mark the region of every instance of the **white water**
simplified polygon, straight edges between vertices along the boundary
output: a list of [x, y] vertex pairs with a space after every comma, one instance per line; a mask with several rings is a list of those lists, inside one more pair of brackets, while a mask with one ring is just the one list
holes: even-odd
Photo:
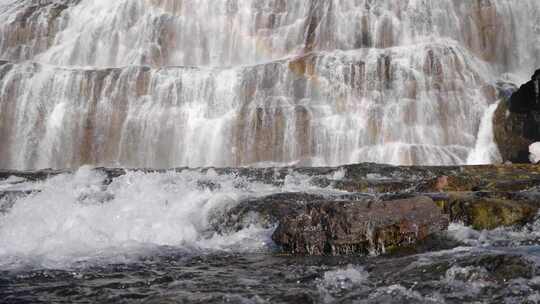
[[[273, 229], [262, 228], [255, 217], [245, 229], [229, 234], [217, 234], [210, 222], [224, 217], [224, 213], [244, 199], [262, 196], [277, 192], [304, 191], [319, 193], [330, 191], [311, 186], [308, 177], [295, 174], [290, 175], [281, 187], [255, 182], [229, 175], [218, 175], [214, 172], [202, 173], [195, 171], [156, 173], [131, 172], [114, 180], [110, 185], [103, 186], [104, 176], [84, 166], [73, 174], [63, 174], [39, 183], [21, 181], [13, 178], [3, 183], [17, 183], [10, 189], [5, 184], [3, 190], [26, 189], [40, 191], [17, 200], [12, 208], [0, 216], [0, 268], [16, 267], [20, 264], [35, 264], [45, 267], [66, 267], [78, 261], [90, 261], [103, 258], [109, 262], [119, 259], [128, 259], [156, 246], [171, 246], [184, 251], [193, 252], [222, 250], [240, 252], [264, 251], [273, 246], [270, 237]], [[214, 184], [215, 188], [204, 187], [205, 184]]]
[[488, 108], [482, 119], [479, 130], [476, 143], [474, 148], [468, 157], [467, 162], [468, 165], [483, 165], [503, 162], [493, 135], [493, 119], [499, 103], [495, 103]]
[[531, 162], [535, 164], [538, 164], [536, 163], [540, 162], [540, 144], [539, 142], [535, 142], [529, 146], [529, 150], [530, 154], [529, 157]]
[[336, 300], [334, 296], [345, 290], [359, 289], [369, 281], [369, 274], [362, 266], [349, 265], [345, 268], [325, 272], [323, 276], [319, 281], [317, 285], [323, 301], [325, 303], [334, 303]]
[[204, 0], [177, 1], [169, 0], [81, 0], [79, 4], [63, 8], [55, 0], [43, 1], [39, 9], [30, 9], [37, 1], [6, 0], [0, 3], [0, 58], [11, 62], [0, 67], [0, 167], [21, 169], [78, 167], [84, 164], [137, 167], [210, 166], [234, 166], [264, 163], [315, 165], [333, 165], [365, 161], [398, 164], [463, 164], [479, 150], [474, 148], [488, 129], [479, 130], [486, 110], [496, 101], [494, 85], [499, 76], [508, 79], [527, 79], [534, 68], [540, 65], [540, 3], [535, 0], [456, 1], [448, 0], [416, 1], [320, 0], [316, 1]]

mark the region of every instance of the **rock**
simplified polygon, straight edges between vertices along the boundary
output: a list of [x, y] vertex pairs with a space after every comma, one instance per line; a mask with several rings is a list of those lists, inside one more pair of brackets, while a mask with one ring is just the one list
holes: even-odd
[[69, 171], [48, 169], [37, 171], [26, 171], [4, 170], [0, 170], [0, 181], [5, 180], [12, 176], [24, 179], [30, 181], [39, 181], [44, 180], [57, 175], [64, 173], [68, 173]]
[[216, 217], [211, 219], [211, 223], [214, 229], [221, 233], [225, 232], [238, 231], [252, 224], [261, 225], [266, 228], [277, 226], [283, 219], [290, 215], [296, 216], [304, 211], [309, 202], [316, 202], [326, 200], [342, 200], [356, 201], [373, 199], [373, 196], [362, 194], [355, 194], [355, 193], [336, 195], [331, 197], [313, 194], [289, 192], [291, 193], [278, 193], [259, 198], [253, 198], [242, 201], [228, 211], [224, 216], [220, 214]]
[[431, 199], [426, 197], [414, 197], [416, 198], [390, 201], [325, 201], [308, 203], [302, 212], [287, 215], [281, 221], [272, 238], [285, 252], [302, 255], [331, 255], [354, 254], [370, 252], [380, 252], [397, 247], [410, 245], [435, 233], [447, 229], [448, 219]]
[[[527, 113], [536, 112], [540, 111], [540, 69], [537, 69], [531, 78], [531, 80], [522, 85], [510, 98], [510, 105], [509, 110], [513, 113]], [[538, 129], [534, 130], [530, 130], [534, 132], [528, 134], [534, 134], [538, 136]]]
[[525, 137], [525, 129], [527, 125], [530, 125], [531, 118], [529, 114], [519, 113], [513, 113], [509, 111], [508, 103], [503, 101], [499, 105], [495, 113], [493, 121], [495, 141], [499, 149], [503, 162], [509, 161], [513, 163], [529, 163], [529, 147], [535, 140]]
[[516, 163], [529, 163], [529, 146], [535, 142], [540, 141], [540, 70], [537, 70], [530, 81], [521, 86], [518, 90], [514, 92], [510, 98], [503, 98], [497, 109], [493, 120], [495, 140], [499, 149], [504, 162], [509, 161]]
[[454, 193], [445, 200], [438, 200], [437, 203], [442, 208], [443, 212], [449, 216], [451, 221], [456, 222], [461, 222], [478, 230], [489, 230], [504, 226], [508, 226], [524, 224], [533, 219], [537, 213], [540, 205], [534, 201], [524, 199], [510, 193]]
[[511, 255], [498, 254], [494, 255], [480, 256], [463, 261], [459, 263], [461, 267], [481, 267], [485, 268], [494, 281], [504, 282], [519, 278], [532, 279], [535, 272], [535, 266], [533, 262], [527, 260], [521, 256], [517, 255]]

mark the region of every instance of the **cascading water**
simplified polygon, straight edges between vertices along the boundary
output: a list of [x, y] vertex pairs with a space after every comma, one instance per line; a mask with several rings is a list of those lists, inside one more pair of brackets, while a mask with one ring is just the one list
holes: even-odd
[[499, 77], [523, 79], [540, 63], [540, 3], [534, 0], [450, 1], [381, 1], [355, 0], [272, 1], [144, 0], [94, 1], [13, 1], [0, 2], [0, 58], [6, 60], [0, 68], [0, 167], [21, 169], [78, 167], [83, 164], [138, 167], [211, 166], [233, 166], [266, 163], [278, 164], [329, 165], [366, 161], [396, 164], [463, 164], [473, 151], [481, 120], [489, 106], [496, 101], [495, 81]]

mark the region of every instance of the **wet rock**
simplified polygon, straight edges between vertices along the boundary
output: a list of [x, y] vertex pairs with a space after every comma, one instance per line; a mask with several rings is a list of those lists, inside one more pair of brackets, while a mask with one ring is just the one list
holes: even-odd
[[447, 168], [440, 171], [441, 168], [432, 168], [432, 174], [441, 174], [437, 177], [429, 178], [422, 178], [417, 184], [416, 192], [466, 192], [489, 191], [503, 192], [522, 191], [527, 190], [540, 185], [540, 167], [529, 165], [524, 165], [516, 164], [514, 165], [465, 166], [456, 168]]
[[16, 201], [17, 200], [21, 198], [25, 197], [33, 193], [33, 191], [0, 191], [0, 215], [3, 214], [7, 213], [14, 205]]
[[282, 219], [272, 238], [285, 252], [303, 255], [335, 255], [365, 253], [370, 251], [375, 252], [383, 252], [388, 248], [407, 246], [425, 238], [432, 234], [446, 229], [448, 220], [433, 201], [426, 197], [417, 197], [411, 199], [377, 202], [379, 201], [332, 201], [312, 202], [308, 203], [302, 212], [288, 215]]
[[12, 176], [25, 179], [29, 181], [37, 181], [44, 180], [50, 177], [63, 173], [67, 173], [69, 171], [59, 170], [46, 169], [38, 171], [26, 171], [4, 170], [0, 170], [0, 181], [5, 180]]
[[307, 202], [314, 200], [319, 200], [323, 198], [322, 196], [303, 193], [283, 193], [266, 196], [262, 198], [257, 198], [244, 200], [227, 212], [224, 216], [219, 215], [210, 221], [214, 229], [220, 233], [232, 231], [238, 231], [254, 223], [268, 227], [278, 224], [281, 219], [292, 213], [296, 214], [304, 207]]
[[496, 110], [493, 121], [494, 129], [494, 136], [501, 155], [504, 161], [509, 161], [513, 163], [529, 163], [529, 146], [537, 140], [525, 137], [525, 128], [532, 123], [531, 119], [533, 118], [531, 114], [523, 113], [513, 113], [509, 111], [509, 107], [507, 102], [501, 102]]
[[314, 194], [304, 193], [278, 193], [259, 198], [253, 198], [244, 200], [232, 208], [224, 215], [219, 215], [211, 220], [214, 229], [219, 232], [239, 231], [247, 226], [254, 224], [261, 225], [267, 228], [276, 226], [285, 218], [289, 216], [296, 216], [304, 212], [307, 205], [311, 202], [316, 202], [326, 200], [349, 200], [353, 201], [364, 200], [374, 197], [363, 194], [346, 194], [336, 195], [331, 197]]
[[504, 161], [510, 161], [516, 163], [529, 163], [529, 145], [540, 140], [540, 94], [539, 90], [540, 80], [540, 70], [537, 70], [530, 81], [524, 84], [508, 98], [501, 102], [495, 114], [494, 121], [494, 127], [495, 139]]
[[468, 193], [469, 194], [457, 193], [451, 195], [447, 201], [438, 201], [439, 205], [442, 209], [444, 213], [449, 215], [451, 221], [457, 222], [461, 222], [478, 230], [493, 229], [504, 226], [509, 226], [523, 224], [533, 220], [538, 211], [540, 205], [533, 201], [514, 199], [508, 193], [505, 198], [495, 194], [484, 196], [480, 194]]
[[409, 256], [424, 253], [441, 251], [445, 250], [449, 250], [457, 247], [464, 246], [464, 244], [458, 240], [450, 236], [446, 233], [434, 233], [422, 240], [420, 240], [413, 244], [400, 246], [398, 247], [387, 248], [385, 253], [381, 256], [386, 256], [392, 258], [396, 258]]
[[535, 275], [534, 265], [532, 262], [528, 261], [522, 257], [517, 255], [506, 255], [500, 254], [498, 255], [491, 255], [475, 257], [461, 262], [459, 266], [464, 267], [472, 266], [485, 268], [494, 279], [500, 282], [503, 282], [518, 278], [523, 278], [530, 279]]

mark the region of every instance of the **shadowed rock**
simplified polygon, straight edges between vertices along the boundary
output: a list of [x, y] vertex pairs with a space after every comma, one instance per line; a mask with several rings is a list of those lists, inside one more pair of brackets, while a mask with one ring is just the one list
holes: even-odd
[[508, 98], [501, 102], [497, 109], [493, 120], [495, 139], [504, 161], [510, 161], [516, 163], [529, 163], [529, 146], [535, 142], [540, 141], [540, 70], [537, 70], [530, 81], [524, 84]]
[[501, 155], [504, 161], [509, 161], [515, 163], [529, 163], [529, 147], [535, 140], [525, 137], [525, 126], [531, 124], [532, 115], [525, 113], [513, 113], [509, 111], [508, 102], [501, 102], [496, 111], [493, 120], [495, 141], [499, 149]]

